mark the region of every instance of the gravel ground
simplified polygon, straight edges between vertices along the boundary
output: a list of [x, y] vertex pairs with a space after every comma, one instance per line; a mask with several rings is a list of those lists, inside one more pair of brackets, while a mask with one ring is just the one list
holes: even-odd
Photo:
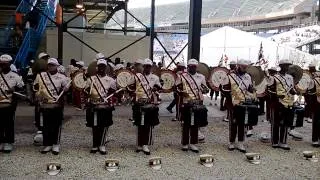
[[[128, 118], [131, 113], [131, 106], [117, 107], [114, 117], [114, 123], [109, 132], [108, 154], [104, 156], [97, 154], [93, 155], [89, 153], [91, 146], [91, 130], [85, 127], [84, 113], [67, 107], [64, 113], [69, 116], [63, 127], [61, 140], [62, 148], [60, 155], [56, 156], [50, 154], [44, 155], [39, 153], [40, 148], [32, 145], [34, 128], [32, 124], [32, 108], [24, 105], [18, 106], [15, 150], [10, 154], [0, 154], [0, 179], [320, 179], [320, 162], [314, 163], [305, 160], [302, 155], [303, 150], [319, 150], [310, 146], [311, 140], [311, 125], [305, 123], [305, 127], [297, 129], [304, 135], [304, 141], [294, 141], [289, 136], [289, 144], [292, 148], [290, 152], [271, 148], [270, 144], [261, 143], [258, 139], [258, 133], [270, 131], [270, 124], [260, 122], [264, 117], [260, 118], [259, 125], [254, 129], [255, 133], [253, 137], [247, 139], [248, 151], [261, 153], [262, 161], [260, 165], [253, 165], [247, 162], [244, 154], [237, 151], [231, 152], [227, 151], [228, 139], [228, 123], [222, 121], [225, 114], [219, 111], [217, 106], [208, 106], [209, 112], [209, 126], [205, 129], [206, 141], [198, 146], [202, 149], [200, 154], [181, 151], [180, 138], [181, 132], [179, 123], [170, 121], [175, 114], [168, 113], [165, 109], [167, 103], [160, 105], [161, 124], [154, 129], [155, 137], [151, 156], [135, 153], [136, 130]], [[62, 164], [63, 171], [55, 177], [50, 176], [45, 173], [46, 164], [50, 162], [57, 162]], [[212, 154], [216, 160], [213, 168], [206, 168], [198, 163], [199, 155], [205, 153]], [[120, 160], [120, 170], [113, 172], [109, 172], [104, 169], [104, 161], [109, 158], [116, 158]], [[154, 170], [148, 167], [148, 159], [155, 156], [162, 157], [163, 167], [159, 170]]]

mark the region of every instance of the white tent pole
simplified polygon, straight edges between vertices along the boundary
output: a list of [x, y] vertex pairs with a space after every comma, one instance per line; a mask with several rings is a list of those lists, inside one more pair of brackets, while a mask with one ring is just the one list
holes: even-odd
[[226, 51], [226, 42], [227, 36], [226, 38], [227, 34], [226, 30], [227, 30], [225, 27], [224, 40], [224, 54]]

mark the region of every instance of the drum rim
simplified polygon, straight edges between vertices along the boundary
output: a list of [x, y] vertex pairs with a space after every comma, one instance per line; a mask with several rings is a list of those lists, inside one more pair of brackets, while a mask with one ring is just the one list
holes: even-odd
[[[174, 80], [176, 81], [177, 77], [176, 72], [175, 74], [172, 70], [166, 69], [162, 69], [160, 72], [160, 78], [159, 76], [160, 80], [163, 73], [168, 73], [174, 76]], [[162, 92], [165, 93], [169, 93], [173, 91], [173, 87], [175, 86], [173, 86], [169, 89], [162, 89]]]
[[[230, 72], [230, 70], [225, 67], [221, 67], [217, 66], [218, 67], [213, 67], [211, 71], [210, 72], [209, 78], [208, 81], [210, 86], [213, 90], [218, 91], [219, 89], [219, 87], [216, 87], [211, 80], [212, 80], [212, 75], [213, 77], [214, 71], [215, 73], [217, 68], [218, 69], [225, 71], [227, 74], [227, 76]], [[220, 83], [219, 86], [221, 85]]]

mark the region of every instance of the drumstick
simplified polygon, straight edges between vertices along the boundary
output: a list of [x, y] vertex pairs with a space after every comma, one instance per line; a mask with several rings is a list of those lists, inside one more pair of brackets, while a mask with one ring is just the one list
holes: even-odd
[[14, 92], [12, 93], [22, 97], [29, 99], [27, 96], [18, 92]]
[[119, 89], [104, 99], [105, 102], [119, 92], [125, 89], [120, 88], [122, 89]]
[[[59, 95], [57, 99], [55, 99], [57, 100], [53, 102], [56, 102], [61, 98], [64, 93], [64, 89]], [[69, 81], [66, 85], [65, 87], [69, 86], [72, 81]]]

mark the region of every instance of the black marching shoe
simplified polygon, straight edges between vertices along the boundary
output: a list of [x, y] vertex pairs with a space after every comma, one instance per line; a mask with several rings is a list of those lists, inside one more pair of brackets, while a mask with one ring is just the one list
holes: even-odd
[[60, 145], [53, 145], [52, 150], [52, 154], [57, 155], [60, 153]]
[[189, 148], [188, 145], [183, 145], [182, 150], [183, 151], [188, 151]]
[[272, 144], [272, 148], [276, 148], [274, 149], [279, 148], [280, 148], [279, 144]]
[[320, 143], [316, 141], [317, 142], [312, 142], [312, 146], [316, 148], [320, 147]]
[[102, 155], [106, 155], [107, 154], [106, 147], [104, 146], [100, 146], [99, 149], [100, 154]]
[[51, 151], [52, 150], [52, 146], [45, 146], [41, 151], [42, 154], [45, 154]]
[[291, 148], [287, 145], [289, 144], [280, 144], [279, 146], [281, 149], [289, 151], [290, 149]]
[[191, 145], [190, 143], [189, 148], [192, 152], [199, 153], [199, 149], [196, 145], [192, 144]]
[[90, 153], [95, 154], [97, 151], [98, 153], [98, 148], [96, 147], [92, 147], [90, 151]]
[[146, 145], [145, 144], [142, 148], [143, 151], [145, 155], [150, 155], [151, 154], [148, 146]]
[[240, 142], [239, 141], [238, 146], [237, 148], [240, 152], [245, 153], [247, 152], [243, 143], [244, 142]]
[[230, 151], [234, 151], [236, 148], [235, 147], [235, 143], [230, 143], [228, 147], [229, 152]]
[[140, 146], [138, 146], [135, 152], [138, 153], [142, 151], [142, 147]]
[[168, 106], [166, 109], [171, 113], [173, 113], [172, 108], [171, 110]]

